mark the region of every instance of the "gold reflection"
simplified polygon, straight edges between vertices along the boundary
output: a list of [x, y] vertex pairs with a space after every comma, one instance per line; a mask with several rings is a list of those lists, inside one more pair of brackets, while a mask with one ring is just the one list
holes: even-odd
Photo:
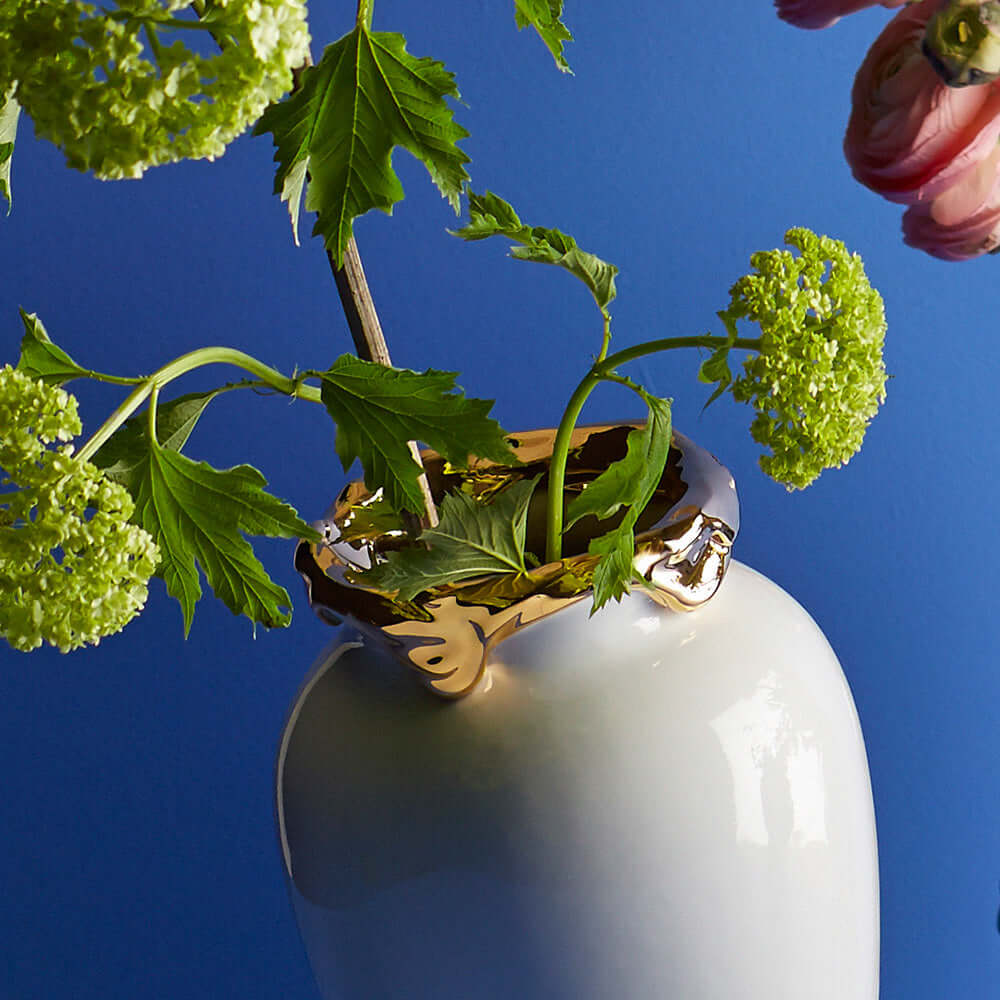
[[[590, 587], [596, 560], [586, 552], [590, 539], [614, 523], [583, 518], [563, 537], [567, 556], [521, 576], [486, 576], [432, 589], [406, 604], [364, 585], [363, 572], [386, 552], [410, 543], [398, 520], [385, 508], [380, 491], [373, 494], [359, 481], [346, 486], [323, 523], [324, 539], [317, 543], [299, 543], [295, 563], [306, 583], [311, 605], [325, 618], [350, 617], [366, 632], [379, 632], [399, 660], [418, 673], [433, 691], [450, 699], [469, 693], [482, 679], [490, 651], [514, 632], [590, 596]], [[723, 579], [739, 520], [735, 488], [728, 470], [688, 439], [675, 431], [666, 468], [654, 496], [637, 525], [635, 568], [646, 584], [644, 591], [657, 603], [676, 611], [692, 610], [712, 597]], [[521, 466], [509, 466], [478, 460], [467, 470], [456, 470], [432, 450], [421, 453], [435, 500], [456, 488], [487, 497], [519, 480], [541, 476], [528, 516], [528, 549], [541, 551], [547, 478], [555, 429], [544, 429], [511, 436]], [[639, 423], [576, 428], [565, 478], [567, 501], [625, 453], [627, 436]]]

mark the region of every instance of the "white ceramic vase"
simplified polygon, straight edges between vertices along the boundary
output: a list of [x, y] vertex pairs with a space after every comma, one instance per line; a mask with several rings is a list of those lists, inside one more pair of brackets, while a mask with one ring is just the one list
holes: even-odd
[[638, 592], [589, 619], [589, 602], [580, 602], [515, 634], [495, 651], [482, 684], [460, 702], [442, 701], [371, 641], [345, 635], [321, 659], [294, 703], [279, 749], [276, 815], [296, 916], [321, 993], [328, 1000], [872, 1000], [878, 994], [878, 890], [875, 828], [865, 750], [851, 694], [834, 653], [808, 614], [775, 584], [734, 562], [714, 599], [688, 614], [666, 610]]

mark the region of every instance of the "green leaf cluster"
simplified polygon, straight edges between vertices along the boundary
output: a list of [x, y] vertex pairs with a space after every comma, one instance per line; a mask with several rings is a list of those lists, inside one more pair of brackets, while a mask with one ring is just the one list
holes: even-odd
[[607, 307], [616, 296], [615, 277], [619, 269], [594, 255], [580, 249], [573, 238], [556, 229], [541, 227], [530, 227], [522, 223], [512, 206], [502, 198], [488, 191], [481, 196], [470, 191], [468, 195], [470, 220], [468, 224], [452, 234], [468, 241], [476, 241], [499, 235], [520, 244], [510, 249], [513, 259], [545, 263], [559, 267], [574, 275], [588, 287], [602, 313], [606, 314]]
[[486, 503], [473, 496], [459, 492], [448, 494], [441, 504], [439, 525], [422, 531], [419, 539], [427, 548], [416, 546], [389, 553], [385, 561], [364, 572], [361, 578], [365, 585], [394, 594], [402, 601], [412, 600], [423, 591], [473, 577], [495, 574], [526, 575], [525, 538], [528, 507], [537, 479], [514, 482]]
[[532, 569], [537, 560], [524, 550], [528, 505], [538, 479], [516, 481], [484, 496], [459, 491], [446, 495], [441, 506], [441, 523], [421, 533], [418, 544], [387, 553], [383, 560], [357, 578], [366, 585], [394, 596], [397, 601], [411, 601], [424, 592], [457, 594], [464, 601], [504, 607], [533, 593], [544, 593], [566, 597], [594, 588], [593, 612], [627, 593], [634, 578], [635, 526], [660, 482], [670, 449], [671, 427], [670, 401], [654, 397], [634, 386], [650, 408], [648, 424], [629, 433], [626, 455], [593, 480], [570, 504], [567, 527], [588, 516], [603, 522], [617, 517], [619, 522], [592, 540], [587, 554]]
[[158, 543], [162, 560], [157, 572], [181, 606], [187, 635], [201, 590], [198, 571], [199, 566], [216, 595], [235, 614], [242, 614], [268, 627], [286, 626], [291, 619], [289, 594], [269, 577], [243, 533], [285, 538], [315, 537], [315, 532], [299, 518], [293, 508], [265, 491], [266, 478], [249, 464], [221, 471], [204, 462], [197, 462], [142, 435], [138, 435], [131, 464], [119, 458], [109, 473], [126, 487], [135, 499], [135, 519]]
[[411, 56], [400, 34], [371, 31], [362, 23], [356, 29], [325, 49], [320, 63], [303, 71], [293, 95], [267, 109], [255, 128], [255, 134], [272, 133], [276, 149], [275, 192], [287, 203], [296, 240], [303, 192], [306, 209], [318, 213], [313, 232], [323, 236], [326, 247], [340, 267], [355, 218], [376, 207], [390, 215], [394, 204], [403, 198], [403, 189], [390, 161], [393, 149], [401, 145], [424, 164], [438, 188], [457, 213], [463, 184], [469, 179], [464, 167], [469, 158], [456, 144], [469, 133], [455, 122], [446, 98], [459, 96], [454, 78], [439, 61]]
[[626, 514], [617, 525], [591, 541], [587, 551], [600, 558], [593, 575], [594, 600], [593, 611], [597, 611], [611, 599], [620, 600], [628, 591], [634, 576], [635, 528], [641, 514], [651, 499], [661, 479], [669, 453], [671, 438], [671, 401], [653, 396], [635, 386], [648, 405], [649, 418], [645, 426], [629, 432], [626, 456], [612, 464], [574, 499], [567, 510], [567, 529], [586, 515], [602, 520], [612, 517], [624, 508]]
[[[316, 532], [298, 516], [292, 507], [263, 490], [266, 480], [258, 470], [247, 464], [224, 470], [188, 458], [180, 453], [208, 404], [229, 386], [214, 391], [184, 395], [155, 407], [156, 437], [151, 436], [149, 414], [128, 420], [94, 456], [94, 463], [107, 479], [126, 488], [135, 504], [130, 520], [145, 529], [159, 549], [160, 560], [156, 573], [181, 605], [186, 635], [190, 629], [196, 604], [202, 593], [198, 570], [199, 566], [215, 594], [236, 614], [242, 614], [270, 628], [289, 624], [291, 601], [286, 590], [272, 580], [243, 535], [317, 538]], [[38, 317], [21, 311], [25, 328], [18, 370], [53, 387], [80, 376], [93, 375], [52, 342]]]
[[199, 566], [213, 592], [235, 614], [242, 614], [267, 627], [287, 626], [291, 619], [291, 600], [286, 590], [272, 580], [244, 535], [286, 538], [318, 536], [289, 505], [265, 491], [266, 479], [256, 468], [246, 464], [223, 470], [188, 458], [180, 452], [208, 404], [225, 389], [208, 392], [188, 394], [156, 407], [156, 439], [151, 436], [147, 417], [130, 419], [99, 451], [94, 460], [114, 480], [124, 485], [135, 499], [135, 520], [153, 536], [160, 548], [162, 562], [156, 572], [181, 607], [186, 635], [190, 629], [196, 604], [202, 594], [198, 571]]

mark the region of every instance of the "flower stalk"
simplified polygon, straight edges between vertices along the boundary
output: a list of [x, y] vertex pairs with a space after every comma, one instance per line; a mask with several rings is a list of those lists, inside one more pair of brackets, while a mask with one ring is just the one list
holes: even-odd
[[562, 556], [562, 539], [564, 519], [564, 498], [565, 476], [572, 435], [584, 405], [592, 392], [603, 381], [627, 382], [615, 373], [619, 366], [643, 356], [668, 350], [693, 347], [715, 349], [728, 345], [751, 350], [760, 350], [760, 339], [739, 338], [734, 342], [725, 337], [710, 335], [664, 338], [645, 342], [606, 356], [609, 323], [605, 322], [605, 340], [603, 353], [573, 391], [559, 425], [554, 442], [549, 474], [549, 488], [546, 513], [546, 562], [557, 562]]
[[[317, 403], [321, 402], [320, 389], [304, 384], [301, 379], [288, 377], [248, 354], [235, 349], [223, 347], [207, 347], [190, 352], [175, 359], [140, 381], [133, 391], [96, 431], [76, 455], [80, 461], [89, 460], [148, 398], [151, 412], [151, 432], [155, 429], [156, 399], [161, 389], [175, 379], [197, 368], [212, 364], [227, 364], [241, 368], [260, 379], [260, 383], [285, 395]], [[94, 374], [99, 381], [123, 381]]]

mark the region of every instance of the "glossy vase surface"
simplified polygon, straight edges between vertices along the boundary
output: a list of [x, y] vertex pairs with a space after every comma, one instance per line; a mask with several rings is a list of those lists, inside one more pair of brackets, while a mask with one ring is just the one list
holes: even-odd
[[714, 598], [688, 614], [663, 608], [638, 589], [591, 618], [584, 600], [513, 635], [493, 651], [484, 677], [471, 695], [453, 703], [434, 696], [376, 642], [345, 631], [313, 670], [292, 706], [277, 761], [277, 817], [283, 856], [299, 927], [323, 998], [338, 1000], [872, 1000], [878, 995], [878, 885], [874, 816], [864, 745], [852, 697], [837, 659], [810, 616], [774, 583], [734, 561]]

